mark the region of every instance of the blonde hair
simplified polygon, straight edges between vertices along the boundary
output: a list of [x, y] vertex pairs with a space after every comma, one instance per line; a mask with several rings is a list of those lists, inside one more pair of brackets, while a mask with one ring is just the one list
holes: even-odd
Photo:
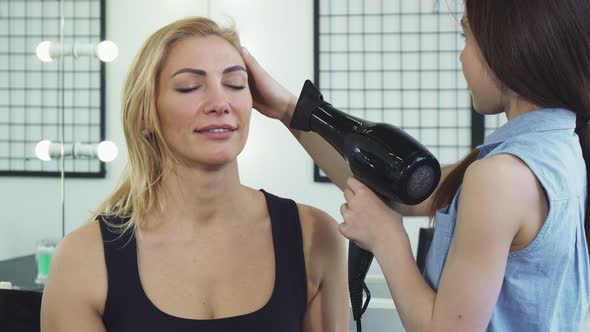
[[[233, 27], [221, 27], [212, 20], [201, 17], [189, 17], [172, 23], [159, 29], [147, 39], [134, 59], [127, 75], [122, 94], [122, 123], [128, 151], [128, 161], [118, 187], [92, 214], [91, 220], [104, 216], [103, 220], [110, 226], [122, 232], [136, 228], [147, 210], [154, 207], [162, 211], [165, 203], [161, 193], [163, 167], [170, 160], [174, 158], [169, 147], [163, 139], [156, 111], [157, 85], [160, 73], [171, 49], [178, 42], [187, 38], [198, 36], [203, 37], [214, 35], [223, 38], [239, 51], [241, 47], [238, 34]], [[107, 218], [119, 218], [124, 221], [120, 223], [108, 222]], [[144, 135], [143, 131], [147, 127], [150, 131], [150, 135]]]

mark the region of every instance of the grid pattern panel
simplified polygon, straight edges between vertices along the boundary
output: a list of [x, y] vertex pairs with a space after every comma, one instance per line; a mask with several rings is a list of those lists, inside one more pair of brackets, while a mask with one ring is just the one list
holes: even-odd
[[[44, 162], [37, 159], [34, 152], [35, 146], [41, 140], [70, 143], [99, 143], [104, 137], [104, 66], [97, 58], [67, 56], [48, 63], [42, 62], [36, 57], [35, 50], [40, 41], [60, 42], [62, 24], [60, 1], [36, 0], [0, 0], [0, 77], [0, 175], [37, 176], [58, 176], [61, 170], [61, 160], [53, 160]], [[63, 40], [64, 44], [83, 43], [98, 43], [104, 39], [104, 0], [68, 0], [63, 3]], [[66, 159], [64, 170], [67, 176], [94, 177], [104, 176], [104, 166], [99, 160]]]
[[353, 115], [373, 121], [390, 123], [402, 128], [429, 148], [442, 164], [452, 163], [462, 158], [471, 150], [472, 130], [471, 99], [461, 69], [459, 55], [464, 45], [464, 41], [459, 21], [462, 14], [463, 6], [461, 1], [409, 0], [316, 0], [316, 81], [326, 100], [338, 108]]

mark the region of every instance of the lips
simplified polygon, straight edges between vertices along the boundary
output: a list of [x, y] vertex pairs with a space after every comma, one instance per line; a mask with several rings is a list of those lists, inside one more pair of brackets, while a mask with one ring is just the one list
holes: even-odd
[[211, 124], [213, 125], [209, 125], [193, 130], [198, 133], [204, 133], [208, 132], [213, 133], [219, 133], [232, 132], [236, 130], [237, 128], [233, 126], [226, 124]]
[[195, 133], [200, 136], [208, 139], [217, 140], [225, 140], [229, 139], [235, 135], [237, 128], [231, 125], [225, 124], [211, 124], [213, 125], [208, 125], [194, 130], [194, 134]]

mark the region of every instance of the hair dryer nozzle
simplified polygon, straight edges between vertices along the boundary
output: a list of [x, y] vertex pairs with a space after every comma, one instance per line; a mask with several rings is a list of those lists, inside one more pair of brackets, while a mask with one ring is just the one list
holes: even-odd
[[302, 89], [291, 120], [290, 125], [291, 128], [303, 131], [311, 131], [311, 119], [313, 111], [319, 106], [326, 104], [321, 93], [310, 80], [306, 80]]

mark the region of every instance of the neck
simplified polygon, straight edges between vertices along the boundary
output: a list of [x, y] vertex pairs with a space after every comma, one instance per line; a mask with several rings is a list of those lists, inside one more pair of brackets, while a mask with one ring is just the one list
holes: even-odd
[[246, 189], [240, 182], [236, 161], [219, 168], [189, 167], [176, 164], [166, 168], [164, 173], [161, 194], [164, 199], [163, 211], [150, 211], [146, 217], [146, 229], [165, 227], [174, 227], [179, 226], [186, 231], [199, 227], [234, 221], [243, 205]]
[[505, 111], [508, 121], [518, 116], [529, 112], [535, 110], [542, 108], [534, 103], [528, 101], [517, 95], [513, 93], [507, 97]]

